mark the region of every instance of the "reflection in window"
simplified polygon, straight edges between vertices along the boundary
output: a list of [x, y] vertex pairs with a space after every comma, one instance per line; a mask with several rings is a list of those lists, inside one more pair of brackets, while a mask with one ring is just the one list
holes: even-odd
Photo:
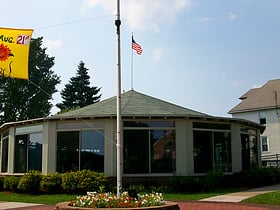
[[194, 165], [194, 172], [197, 173], [204, 173], [212, 170], [213, 168], [212, 158], [213, 159], [211, 136], [211, 132], [209, 131], [194, 131], [193, 144]]
[[15, 139], [15, 151], [14, 168], [14, 172], [17, 173], [24, 173], [30, 170], [36, 170], [41, 171], [42, 169], [42, 143], [43, 137], [42, 133], [35, 133], [33, 134], [17, 135]]
[[75, 171], [79, 170], [88, 169], [95, 171], [102, 172], [104, 171], [104, 131], [69, 131], [65, 132], [57, 132], [57, 171], [63, 173], [69, 171]]
[[152, 173], [170, 173], [174, 172], [175, 168], [176, 153], [175, 142], [175, 131], [167, 130], [152, 130], [151, 133], [151, 164]]
[[27, 156], [28, 140], [28, 136], [27, 134], [25, 135], [17, 135], [15, 139], [15, 149], [14, 166], [14, 172], [17, 173], [23, 173], [27, 172]]
[[81, 140], [81, 164], [80, 169], [87, 169], [102, 172], [104, 171], [104, 139], [103, 135], [104, 136], [103, 132], [89, 131], [82, 131]]
[[69, 171], [77, 171], [79, 168], [79, 154], [78, 149], [79, 151], [79, 132], [77, 131], [72, 131], [70, 132], [58, 132], [57, 135], [57, 171], [63, 173]]
[[193, 148], [194, 148], [193, 152], [194, 158], [194, 173], [205, 173], [209, 171], [216, 170], [226, 172], [232, 171], [231, 158], [231, 147], [230, 132], [224, 131], [225, 132], [219, 131], [215, 132], [211, 131], [202, 131], [194, 130], [194, 144]]
[[125, 129], [123, 134], [123, 151], [124, 173], [127, 174], [154, 173], [171, 173], [175, 172], [176, 159], [175, 136], [175, 130], [172, 130], [176, 124], [172, 121], [128, 121], [124, 123]]
[[125, 130], [124, 133], [124, 141], [123, 150], [124, 156], [123, 160], [124, 164], [124, 173], [148, 173], [149, 171], [149, 131], [147, 130]]
[[28, 160], [28, 170], [36, 170], [41, 171], [42, 169], [42, 150], [43, 134], [41, 133], [37, 133], [33, 134], [30, 134], [29, 139], [29, 144], [28, 149], [29, 147]]

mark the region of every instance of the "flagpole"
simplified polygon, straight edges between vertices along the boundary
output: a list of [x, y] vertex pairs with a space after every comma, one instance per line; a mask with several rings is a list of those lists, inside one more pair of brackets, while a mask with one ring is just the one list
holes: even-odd
[[116, 141], [117, 164], [116, 168], [117, 168], [117, 195], [119, 198], [121, 194], [122, 184], [122, 166], [121, 153], [122, 149], [121, 144], [121, 126], [122, 128], [121, 121], [121, 69], [120, 48], [120, 27], [121, 23], [120, 16], [120, 0], [117, 0], [117, 13], [115, 22], [116, 30], [116, 63], [117, 83], [117, 137]]
[[[133, 87], [133, 49], [131, 46], [131, 90], [135, 89]], [[132, 32], [132, 36], [133, 38], [133, 34]]]

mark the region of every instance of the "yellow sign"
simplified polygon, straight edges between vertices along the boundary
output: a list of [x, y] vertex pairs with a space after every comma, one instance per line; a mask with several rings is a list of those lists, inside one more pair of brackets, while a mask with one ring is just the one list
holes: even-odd
[[0, 28], [0, 76], [16, 78], [24, 79], [28, 79], [28, 66], [29, 48], [32, 34], [33, 30], [31, 29], [20, 29]]

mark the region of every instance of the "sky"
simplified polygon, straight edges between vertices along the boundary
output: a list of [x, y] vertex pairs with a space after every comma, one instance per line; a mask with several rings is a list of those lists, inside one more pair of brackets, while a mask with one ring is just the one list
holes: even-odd
[[[121, 91], [134, 90], [178, 105], [214, 116], [229, 117], [228, 111], [240, 102], [239, 97], [250, 89], [264, 85], [268, 80], [279, 79], [280, 69], [280, 0], [274, 0], [137, 0], [120, 0], [121, 38]], [[43, 37], [43, 44], [48, 55], [55, 57], [55, 64], [52, 69], [61, 79], [61, 84], [57, 86], [58, 93], [54, 94], [52, 102], [54, 105], [62, 101], [60, 92], [68, 82], [70, 78], [76, 76], [77, 68], [81, 60], [89, 70], [91, 85], [101, 87], [102, 100], [109, 98], [117, 94], [116, 69], [116, 28], [114, 24], [116, 17], [116, 0], [50, 0], [46, 1], [30, 0], [20, 1], [16, 0], [2, 1], [0, 15], [1, 23], [0, 27], [33, 29], [33, 38]], [[141, 56], [131, 49], [131, 39], [132, 33], [136, 42], [141, 45], [143, 52]], [[54, 107], [51, 112], [54, 114], [60, 110]]]

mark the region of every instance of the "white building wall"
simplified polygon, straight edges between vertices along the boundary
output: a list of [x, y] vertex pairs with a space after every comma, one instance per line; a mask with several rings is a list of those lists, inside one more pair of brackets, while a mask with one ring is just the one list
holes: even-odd
[[[266, 109], [268, 110], [250, 111], [251, 112], [235, 113], [231, 115], [235, 118], [241, 118], [249, 120], [255, 122], [259, 123], [260, 121], [260, 112], [261, 112], [265, 113], [266, 119], [266, 127], [265, 131], [260, 135], [263, 136], [267, 136], [268, 140], [268, 145], [269, 151], [267, 152], [262, 152], [262, 155], [271, 155], [280, 154], [280, 129], [279, 118], [279, 114], [277, 114], [276, 109]], [[261, 147], [261, 143], [260, 141], [260, 145]]]

